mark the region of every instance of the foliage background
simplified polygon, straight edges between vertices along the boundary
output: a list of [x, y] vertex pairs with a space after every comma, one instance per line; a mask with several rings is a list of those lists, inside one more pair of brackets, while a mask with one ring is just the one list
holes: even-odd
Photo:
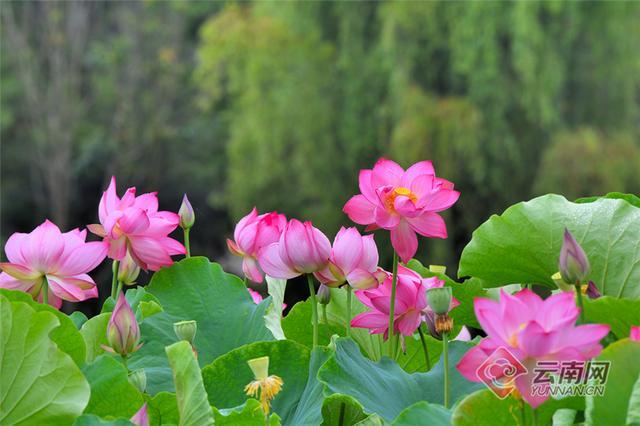
[[[172, 1], [88, 2], [1, 2], [1, 234], [3, 241], [14, 231], [28, 232], [47, 217], [66, 229], [97, 222], [97, 202], [111, 175], [117, 175], [120, 191], [135, 185], [139, 191], [159, 191], [161, 207], [177, 211], [183, 191], [187, 191], [198, 216], [192, 236], [192, 251], [220, 261], [230, 270], [238, 266], [226, 253], [224, 238], [232, 233], [233, 224], [255, 205], [262, 211], [274, 209], [315, 223], [331, 237], [348, 221], [340, 207], [357, 189], [357, 171], [385, 155], [405, 165], [426, 158], [434, 160], [438, 174], [455, 182], [464, 195], [446, 215], [450, 238], [444, 241], [422, 241], [417, 257], [427, 263], [447, 264], [454, 275], [459, 254], [477, 225], [510, 204], [548, 191], [564, 194], [568, 199], [614, 191], [640, 193], [640, 112], [640, 2], [182, 2]], [[103, 288], [109, 287], [108, 266], [96, 275]], [[89, 312], [98, 305], [90, 301], [82, 308]], [[377, 242], [386, 245], [385, 234]]]

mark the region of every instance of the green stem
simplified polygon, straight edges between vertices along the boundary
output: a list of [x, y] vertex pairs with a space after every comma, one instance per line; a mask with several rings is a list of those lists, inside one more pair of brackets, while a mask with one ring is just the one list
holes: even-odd
[[123, 355], [121, 357], [123, 361], [123, 363], [127, 371], [127, 374], [131, 373], [130, 372], [127, 361], [127, 356]]
[[48, 281], [46, 275], [43, 278], [43, 285], [41, 291], [43, 292], [42, 295], [42, 302], [44, 305], [48, 305], [48, 288], [49, 290]]
[[426, 363], [427, 371], [431, 369], [430, 359], [429, 357], [428, 350], [424, 334], [420, 325], [418, 329], [419, 334], [424, 354]]
[[327, 305], [323, 304], [322, 305], [322, 310], [323, 322], [326, 324], [328, 324], [326, 309], [327, 311]]
[[352, 295], [352, 288], [348, 283], [346, 287], [347, 294], [346, 305], [347, 303], [346, 310], [346, 316], [347, 320], [346, 329], [346, 336], [350, 338], [351, 332], [351, 328], [350, 324], [351, 320]]
[[395, 359], [396, 350], [395, 350], [394, 327], [395, 304], [396, 294], [397, 280], [398, 260], [398, 256], [394, 249], [393, 262], [393, 267], [392, 284], [390, 304], [389, 313], [389, 318], [388, 337], [390, 345], [389, 348], [389, 358]]
[[537, 414], [537, 410], [532, 408], [531, 413], [532, 411], [532, 422], [533, 426], [537, 426], [538, 424]]
[[190, 245], [189, 236], [190, 228], [189, 230], [188, 228], [183, 230], [184, 238], [184, 243], [186, 251], [186, 258], [190, 258], [191, 256]]
[[313, 346], [314, 348], [318, 346], [318, 317], [316, 296], [315, 291], [315, 287], [313, 281], [312, 275], [307, 273], [308, 287], [309, 285], [310, 296], [312, 311], [313, 333]]
[[449, 367], [448, 344], [448, 333], [442, 333], [443, 350], [444, 370], [444, 404], [445, 408], [449, 408]]
[[114, 259], [112, 265], [112, 279], [111, 296], [114, 300], [116, 299], [118, 282], [117, 276], [118, 274], [119, 265], [119, 261]]
[[123, 282], [118, 280], [116, 296], [116, 303], [118, 299], [123, 287]]
[[582, 295], [582, 291], [581, 286], [579, 282], [577, 282], [575, 286], [576, 291], [577, 303], [577, 304], [580, 309], [580, 323], [585, 324], [585, 312], [583, 300]]

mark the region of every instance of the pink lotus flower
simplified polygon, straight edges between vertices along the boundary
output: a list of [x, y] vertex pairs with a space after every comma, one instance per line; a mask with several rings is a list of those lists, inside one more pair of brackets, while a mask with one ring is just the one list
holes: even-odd
[[98, 293], [96, 283], [86, 274], [102, 262], [106, 255], [108, 247], [102, 242], [86, 242], [86, 230], [81, 231], [77, 229], [64, 233], [53, 223], [47, 220], [29, 233], [15, 233], [6, 241], [5, 250], [9, 262], [0, 263], [0, 287], [30, 293], [35, 300], [43, 301], [43, 285], [46, 278], [48, 286], [48, 303], [59, 309], [63, 300], [75, 302], [97, 297]]
[[139, 426], [149, 426], [149, 420], [147, 407], [147, 403], [144, 403], [140, 409], [134, 415], [130, 420], [134, 425]]
[[[396, 298], [394, 317], [394, 333], [400, 333], [405, 336], [409, 336], [413, 334], [422, 322], [423, 311], [427, 308], [426, 289], [444, 285], [435, 277], [424, 279], [414, 271], [399, 264], [398, 271]], [[352, 319], [350, 326], [360, 328], [369, 328], [371, 334], [377, 334], [384, 333], [385, 340], [388, 336], [388, 327], [392, 280], [392, 274], [387, 273], [387, 277], [381, 285], [374, 289], [356, 291], [356, 295], [363, 304], [370, 308], [370, 311], [359, 314]]]
[[109, 249], [108, 256], [115, 260], [122, 260], [125, 256], [128, 249], [132, 257], [142, 269], [156, 271], [162, 267], [171, 265], [173, 261], [170, 256], [187, 253], [184, 247], [181, 243], [167, 236], [179, 226], [180, 218], [176, 213], [165, 211], [158, 211], [158, 201], [156, 193], [147, 193], [136, 197], [136, 191], [134, 187], [127, 189], [123, 197], [119, 198], [116, 193], [116, 177], [112, 177], [110, 184], [100, 200], [99, 209], [99, 216], [100, 224], [89, 225], [88, 229], [95, 234], [104, 237], [104, 241], [109, 242]]
[[630, 340], [635, 341], [640, 341], [640, 326], [632, 326], [630, 330]]
[[515, 386], [526, 401], [535, 409], [549, 397], [532, 394], [532, 383], [537, 374], [534, 370], [538, 361], [585, 361], [598, 355], [603, 350], [599, 342], [609, 332], [610, 326], [597, 324], [575, 325], [580, 310], [575, 306], [573, 294], [562, 292], [544, 300], [526, 288], [513, 296], [502, 290], [499, 302], [488, 299], [476, 298], [474, 304], [476, 316], [488, 336], [466, 353], [457, 366], [460, 373], [470, 381], [479, 381], [477, 371], [484, 361], [497, 349], [503, 347], [512, 353], [527, 369], [527, 373], [519, 376], [515, 379]]
[[[251, 296], [253, 301], [256, 305], [262, 303], [263, 299], [262, 295], [256, 291], [250, 288], [247, 288], [247, 289]], [[283, 310], [286, 309], [287, 305], [286, 303], [283, 303], [282, 308]]]
[[121, 291], [118, 296], [116, 305], [112, 313], [107, 326], [107, 339], [109, 346], [102, 345], [103, 349], [113, 353], [117, 353], [124, 357], [136, 352], [142, 345], [140, 342], [140, 330], [135, 316], [124, 294]]
[[316, 272], [326, 267], [331, 253], [331, 246], [328, 238], [308, 221], [303, 223], [293, 218], [286, 226], [278, 241], [268, 245], [261, 250], [258, 257], [260, 265], [266, 274], [275, 278], [288, 279], [307, 273]]
[[227, 245], [232, 254], [243, 257], [242, 269], [246, 277], [252, 281], [260, 284], [263, 280], [263, 274], [259, 267], [258, 258], [259, 251], [264, 247], [279, 240], [280, 237], [287, 223], [286, 218], [283, 214], [272, 212], [259, 215], [255, 207], [254, 207], [251, 212], [240, 220], [237, 224], [234, 231], [234, 241], [227, 239]]
[[314, 274], [320, 282], [330, 287], [338, 287], [347, 282], [355, 289], [367, 289], [378, 286], [386, 277], [386, 273], [377, 266], [379, 257], [373, 235], [361, 236], [355, 227], [347, 228], [342, 227], [335, 237], [329, 260], [328, 266]]
[[418, 245], [416, 233], [427, 237], [446, 238], [447, 232], [444, 220], [436, 213], [451, 207], [459, 197], [459, 192], [453, 190], [453, 183], [435, 176], [435, 171], [430, 161], [422, 161], [415, 164], [405, 171], [395, 162], [382, 158], [377, 162], [372, 170], [366, 169], [360, 171], [359, 180], [360, 194], [353, 197], [345, 204], [343, 211], [356, 223], [368, 226], [368, 230], [382, 228], [390, 231], [392, 245], [404, 263], [408, 262], [416, 253]]

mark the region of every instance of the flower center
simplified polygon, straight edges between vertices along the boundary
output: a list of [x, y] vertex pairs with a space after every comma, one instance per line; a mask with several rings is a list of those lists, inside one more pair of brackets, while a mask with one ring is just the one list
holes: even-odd
[[513, 347], [517, 347], [518, 345], [518, 341], [517, 337], [518, 333], [524, 329], [526, 327], [527, 323], [521, 323], [518, 328], [518, 330], [514, 332], [511, 336], [508, 341], [508, 344]]
[[385, 206], [389, 212], [395, 212], [394, 204], [395, 200], [398, 196], [404, 196], [410, 199], [414, 203], [418, 201], [418, 197], [409, 189], [405, 187], [397, 187], [387, 195], [385, 202]]

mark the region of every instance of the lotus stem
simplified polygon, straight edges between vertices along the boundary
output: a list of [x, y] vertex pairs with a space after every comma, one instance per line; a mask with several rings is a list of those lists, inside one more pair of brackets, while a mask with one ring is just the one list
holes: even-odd
[[449, 337], [447, 332], [442, 334], [443, 349], [444, 371], [444, 407], [447, 408], [449, 407], [449, 368], [448, 345], [448, 341]]
[[576, 291], [577, 304], [580, 310], [580, 323], [584, 324], [586, 322], [585, 319], [585, 311], [584, 304], [582, 296], [582, 287], [580, 283], [581, 282], [576, 282], [576, 283], [575, 287]]
[[112, 263], [112, 282], [111, 293], [111, 297], [115, 300], [117, 295], [118, 279], [119, 261], [114, 259]]
[[42, 302], [44, 305], [48, 305], [48, 281], [45, 274], [45, 276], [43, 278], [43, 286], [41, 291], [43, 292]]
[[398, 265], [398, 256], [394, 249], [393, 262], [393, 267], [392, 284], [390, 305], [389, 312], [389, 325], [388, 329], [389, 351], [389, 358], [395, 359], [396, 352], [395, 348], [394, 329], [395, 301], [396, 297], [397, 277]]
[[431, 370], [431, 365], [429, 356], [428, 351], [428, 349], [423, 331], [421, 326], [419, 326], [418, 329], [419, 334], [422, 346], [426, 364], [427, 370]]
[[313, 335], [313, 346], [314, 348], [318, 346], [318, 317], [317, 302], [315, 292], [315, 287], [313, 282], [313, 278], [311, 274], [307, 274], [308, 286], [309, 286], [310, 296], [312, 311]]
[[189, 235], [190, 230], [189, 228], [185, 228], [184, 230], [183, 228], [184, 239], [184, 243], [186, 251], [186, 258], [190, 258], [191, 256], [190, 246]]
[[346, 317], [347, 321], [346, 328], [346, 336], [349, 337], [351, 336], [351, 324], [350, 326], [351, 319], [352, 297], [352, 290], [351, 286], [347, 284], [346, 289], [347, 293], [346, 304]]

